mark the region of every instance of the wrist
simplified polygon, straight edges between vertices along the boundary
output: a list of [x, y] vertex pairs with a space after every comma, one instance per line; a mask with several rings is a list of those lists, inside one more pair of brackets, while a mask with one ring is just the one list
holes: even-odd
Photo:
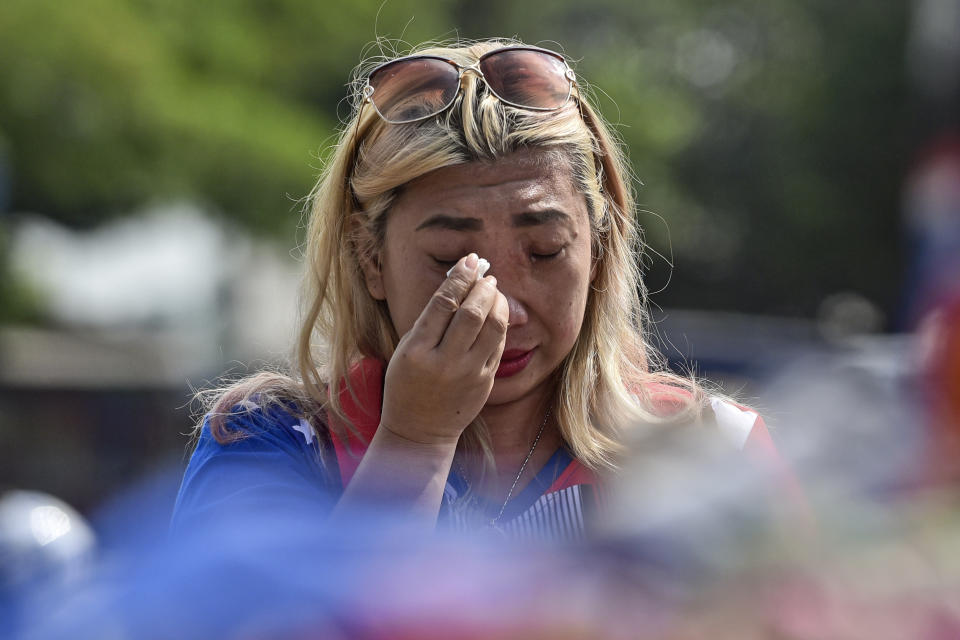
[[418, 433], [411, 430], [399, 428], [381, 420], [375, 436], [379, 436], [383, 439], [387, 439], [402, 447], [427, 451], [435, 451], [439, 453], [445, 453], [449, 450], [454, 452], [459, 441], [459, 434], [454, 436], [439, 434]]

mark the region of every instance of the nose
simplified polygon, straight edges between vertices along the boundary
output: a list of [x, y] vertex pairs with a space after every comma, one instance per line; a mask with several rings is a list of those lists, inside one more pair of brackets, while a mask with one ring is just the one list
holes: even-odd
[[523, 305], [515, 298], [501, 289], [501, 291], [505, 296], [508, 302], [509, 314], [508, 322], [510, 326], [515, 327], [520, 326], [526, 323], [528, 317], [527, 312]]
[[499, 251], [494, 256], [492, 251], [490, 261], [491, 266], [487, 274], [496, 276], [498, 283], [498, 289], [506, 298], [508, 303], [509, 315], [508, 321], [511, 327], [520, 327], [528, 321], [528, 313], [523, 301], [523, 289], [526, 275], [523, 269], [516, 267], [515, 263], [519, 256], [510, 255], [511, 252]]

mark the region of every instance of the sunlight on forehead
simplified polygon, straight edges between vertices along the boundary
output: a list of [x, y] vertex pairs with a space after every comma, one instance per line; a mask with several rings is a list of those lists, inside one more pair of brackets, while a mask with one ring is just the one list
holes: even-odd
[[585, 197], [578, 192], [569, 165], [559, 152], [523, 151], [492, 162], [483, 161], [460, 164], [436, 170], [409, 183], [400, 197], [400, 206], [413, 208], [417, 213], [416, 230], [437, 229], [469, 232], [483, 230], [485, 220], [500, 216], [512, 227], [526, 227], [550, 224], [568, 225], [587, 212]]

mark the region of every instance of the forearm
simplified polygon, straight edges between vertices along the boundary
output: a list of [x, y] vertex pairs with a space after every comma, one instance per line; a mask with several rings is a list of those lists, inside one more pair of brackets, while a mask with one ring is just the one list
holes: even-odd
[[344, 518], [354, 509], [381, 505], [408, 523], [432, 531], [435, 526], [443, 493], [456, 448], [456, 443], [424, 444], [407, 439], [381, 426], [377, 431], [359, 465], [331, 516], [333, 520]]

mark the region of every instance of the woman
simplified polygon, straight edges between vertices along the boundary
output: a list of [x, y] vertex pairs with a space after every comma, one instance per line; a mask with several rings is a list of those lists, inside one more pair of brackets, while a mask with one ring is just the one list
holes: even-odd
[[[695, 382], [670, 373], [647, 341], [644, 290], [638, 267], [640, 244], [625, 157], [561, 54], [500, 39], [453, 48], [434, 48], [378, 66], [356, 84], [357, 109], [313, 193], [306, 252], [306, 309], [296, 351], [297, 375], [260, 374], [217, 394], [181, 487], [175, 518], [177, 527], [222, 505], [262, 502], [298, 494], [327, 496], [333, 519], [370, 500], [381, 501], [428, 530], [440, 523], [460, 529], [491, 527], [512, 534], [579, 538], [603, 475], [616, 469], [628, 433], [645, 425], [716, 415], [720, 429], [741, 447], [748, 438], [766, 447], [766, 431], [756, 414], [709, 398]], [[480, 257], [491, 265], [484, 276]]]

